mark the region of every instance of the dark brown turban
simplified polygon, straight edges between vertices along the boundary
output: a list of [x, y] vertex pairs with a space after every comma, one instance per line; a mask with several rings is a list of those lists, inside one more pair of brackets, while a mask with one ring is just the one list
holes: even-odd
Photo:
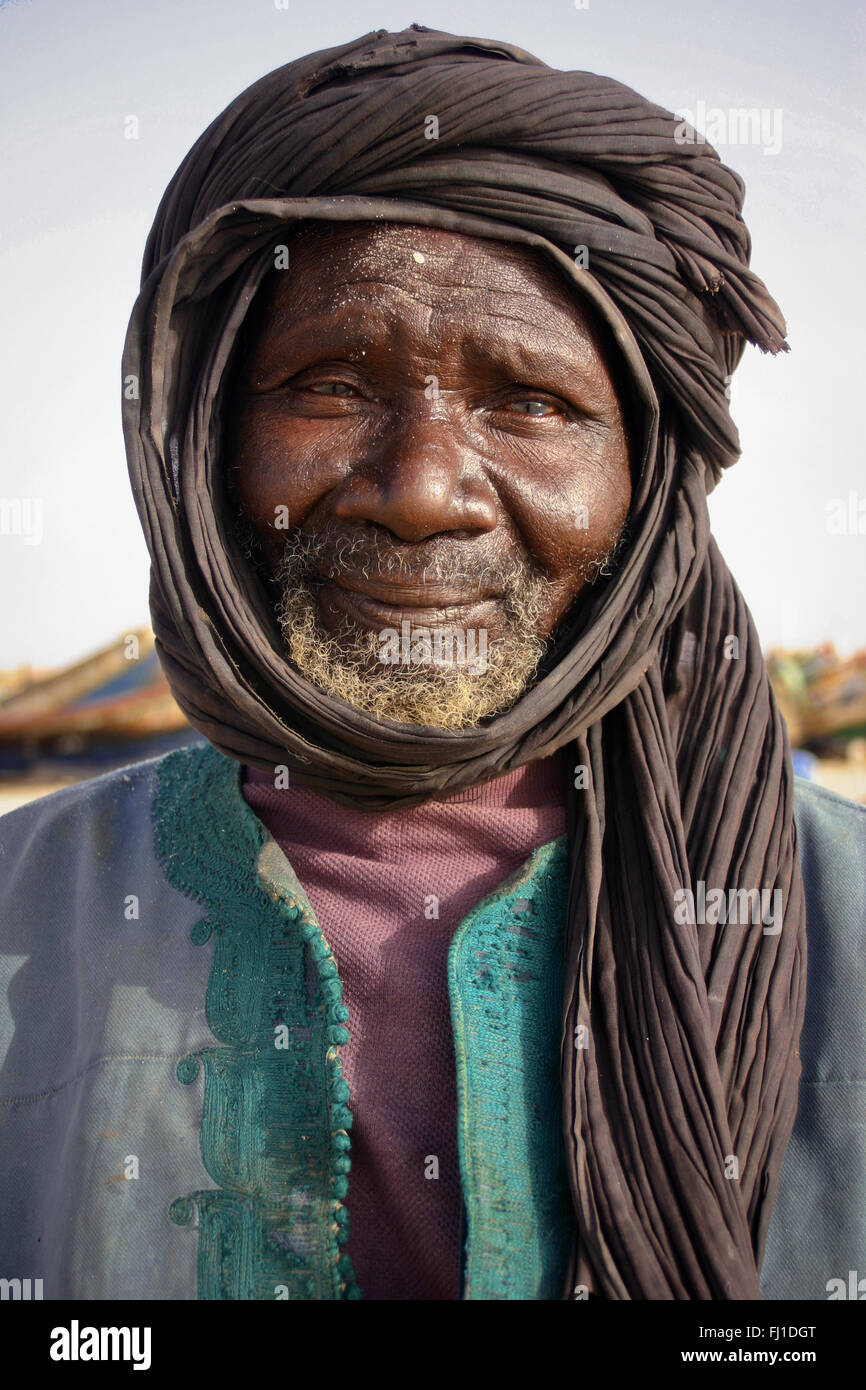
[[[805, 973], [804, 900], [796, 852], [789, 750], [749, 613], [710, 535], [705, 495], [739, 451], [725, 388], [747, 340], [773, 352], [784, 346], [784, 320], [762, 283], [749, 271], [741, 182], [706, 144], [684, 141], [682, 123], [622, 85], [588, 73], [555, 71], [510, 44], [462, 38], [415, 27], [395, 35], [383, 31], [280, 67], [240, 95], [198, 140], [167, 189], [147, 245], [142, 286], [127, 339], [125, 422], [131, 480], [152, 559], [152, 614], [161, 660], [176, 697], [193, 724], [229, 756], [262, 767], [286, 764], [298, 781], [344, 802], [373, 810], [410, 805], [471, 786], [568, 746], [590, 785], [569, 788], [571, 860], [562, 1054], [565, 1143], [579, 1235], [569, 1279], [608, 1299], [745, 1299], [759, 1296], [758, 1263], [796, 1106]], [[294, 222], [307, 219], [412, 222], [525, 244], [542, 252], [610, 325], [644, 422], [626, 554], [615, 576], [582, 596], [533, 687], [507, 712], [459, 733], [382, 723], [317, 690], [288, 664], [273, 613], [233, 534], [221, 462], [221, 405], [234, 342], [254, 294]], [[692, 926], [675, 920], [676, 893], [699, 885], [725, 890], [782, 890], [785, 923], [777, 935], [757, 925]], [[573, 1046], [580, 1025], [590, 1046]]]

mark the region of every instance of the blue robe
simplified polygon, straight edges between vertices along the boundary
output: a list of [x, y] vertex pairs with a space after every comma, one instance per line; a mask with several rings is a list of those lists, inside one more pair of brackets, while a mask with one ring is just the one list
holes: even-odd
[[[351, 1215], [351, 1099], [339, 1065], [348, 1020], [337, 965], [290, 863], [242, 797], [240, 765], [202, 744], [58, 792], [1, 818], [0, 828], [0, 1280], [39, 1280], [46, 1299], [338, 1299], [363, 1297], [345, 1248]], [[561, 968], [567, 857], [564, 837], [544, 847], [466, 917], [453, 938], [447, 965], [458, 1087], [458, 1139], [466, 1228], [460, 1295], [467, 1299], [561, 1299], [573, 1226], [561, 1136], [559, 1072]], [[808, 974], [799, 1107], [772, 1217], [760, 1281], [766, 1298], [823, 1299], [866, 1264], [866, 1029], [861, 1001], [866, 991], [866, 809], [798, 781], [794, 807], [807, 900]]]

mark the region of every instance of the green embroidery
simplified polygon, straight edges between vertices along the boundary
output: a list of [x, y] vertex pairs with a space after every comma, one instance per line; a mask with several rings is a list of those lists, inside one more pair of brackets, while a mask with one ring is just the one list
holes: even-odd
[[[199, 1216], [198, 1295], [204, 1299], [360, 1299], [350, 1259], [340, 1249], [348, 1238], [349, 1096], [337, 1053], [349, 1038], [337, 966], [297, 877], [241, 795], [240, 765], [205, 745], [172, 753], [161, 764], [154, 813], [157, 852], [172, 886], [205, 905], [208, 915], [190, 934], [199, 946], [214, 941], [206, 1005], [209, 1025], [223, 1046], [205, 1049], [178, 1062], [178, 1083], [190, 1085], [205, 1068], [201, 1153], [216, 1187], [177, 1198], [170, 1219], [183, 1226]], [[457, 1063], [459, 1148], [467, 1221], [465, 1299], [560, 1299], [574, 1221], [565, 1174], [560, 1121], [559, 1044], [562, 983], [561, 950], [567, 883], [566, 837], [537, 850], [521, 871], [475, 908], [459, 927], [449, 950], [448, 976]]]
[[568, 1189], [561, 1125], [560, 1054], [562, 981], [562, 942], [568, 882], [566, 836], [537, 850], [520, 871], [469, 913], [452, 940], [447, 962], [457, 1065], [459, 1148], [467, 1223], [464, 1299], [562, 1299], [575, 1216]]
[[199, 1213], [198, 1297], [202, 1299], [351, 1299], [361, 1297], [349, 1257], [340, 1250], [348, 1238], [347, 1196], [351, 1122], [348, 1085], [342, 1078], [338, 1050], [349, 1038], [337, 966], [299, 881], [242, 796], [239, 765], [207, 745], [178, 750], [162, 761], [154, 807], [156, 850], [170, 884], [206, 907], [208, 917], [193, 928], [192, 941], [201, 945], [214, 938], [206, 1005], [209, 1026], [224, 1047], [204, 1049], [178, 1063], [178, 1082], [190, 1085], [204, 1066], [204, 1105], [201, 1136], [202, 1161], [218, 1187], [180, 1197], [169, 1210], [172, 1221], [184, 1225]]

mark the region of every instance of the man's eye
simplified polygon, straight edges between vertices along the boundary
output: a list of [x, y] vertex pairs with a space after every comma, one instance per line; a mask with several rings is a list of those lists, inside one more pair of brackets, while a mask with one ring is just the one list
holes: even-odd
[[541, 417], [557, 413], [557, 407], [551, 402], [542, 399], [528, 397], [510, 402], [510, 406], [515, 412], [536, 417]]
[[328, 381], [313, 384], [301, 389], [306, 389], [320, 394], [332, 396], [345, 396], [354, 393], [355, 388], [346, 382], [336, 381]]

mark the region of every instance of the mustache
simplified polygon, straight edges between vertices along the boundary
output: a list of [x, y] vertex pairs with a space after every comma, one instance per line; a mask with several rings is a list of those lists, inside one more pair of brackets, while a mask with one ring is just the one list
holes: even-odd
[[373, 526], [349, 529], [331, 525], [313, 533], [297, 530], [287, 534], [280, 567], [283, 573], [291, 572], [293, 579], [320, 584], [346, 576], [367, 580], [381, 579], [409, 585], [428, 584], [484, 590], [506, 596], [531, 588], [543, 588], [549, 582], [529, 556], [515, 554], [494, 554], [475, 543], [432, 537], [427, 541], [400, 543], [389, 533]]
[[[329, 580], [349, 576], [374, 581], [378, 578], [417, 587], [419, 581], [454, 589], [464, 582], [470, 592], [483, 590], [504, 600], [506, 612], [524, 611], [528, 602], [539, 606], [554, 586], [540, 566], [528, 554], [504, 553], [486, 544], [439, 535], [420, 542], [399, 542], [390, 531], [371, 523], [354, 523], [350, 528], [331, 521], [315, 531], [289, 530], [276, 568], [266, 558], [255, 523], [239, 499], [234, 499], [232, 526], [239, 548], [275, 601], [288, 584], [301, 584], [316, 590]], [[592, 586], [617, 571], [631, 537], [628, 520], [611, 546], [584, 554], [575, 566], [587, 586]]]

